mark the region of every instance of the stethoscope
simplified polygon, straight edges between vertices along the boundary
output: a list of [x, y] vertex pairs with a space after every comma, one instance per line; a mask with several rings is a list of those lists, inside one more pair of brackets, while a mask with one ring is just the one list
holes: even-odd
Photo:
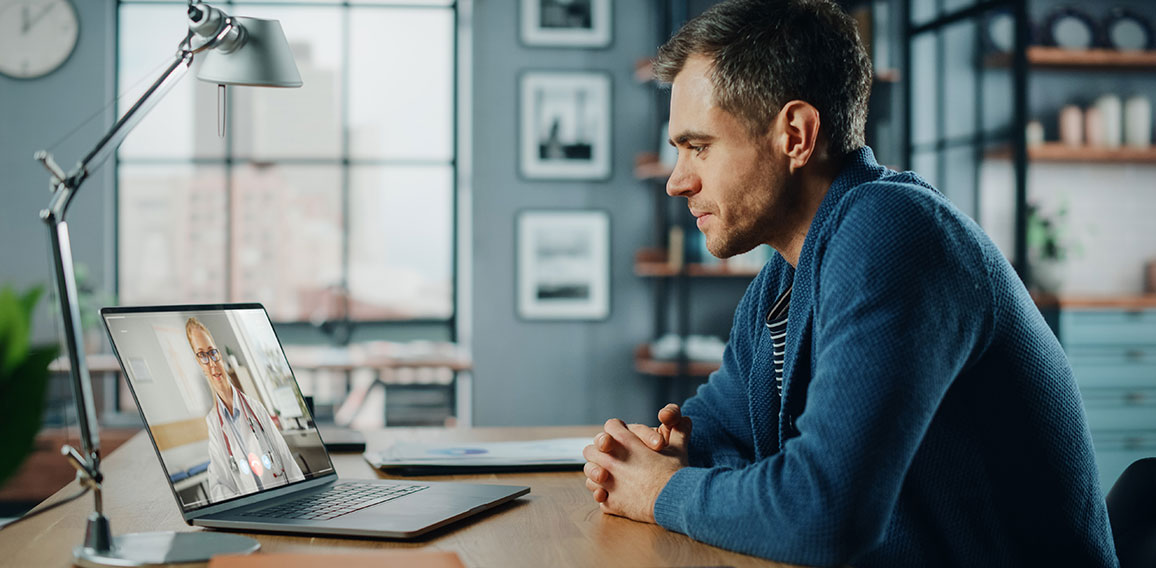
[[[240, 469], [233, 453], [225, 429], [220, 410], [221, 404], [215, 405], [221, 430], [221, 434], [224, 441], [229, 458], [230, 467], [234, 474], [239, 473]], [[234, 396], [239, 397], [242, 404], [242, 411], [255, 437], [258, 435], [253, 424], [255, 414], [245, 397], [238, 392], [234, 391]], [[272, 466], [274, 458], [272, 452], [267, 449], [262, 455], [262, 462], [272, 473]], [[261, 431], [261, 436], [265, 441], [265, 446], [269, 448], [268, 437], [261, 421], [257, 419], [257, 426]], [[284, 465], [278, 460], [280, 467], [280, 477], [285, 477]], [[252, 467], [247, 467], [248, 472], [258, 478]], [[278, 473], [273, 473], [274, 480], [279, 477]]]

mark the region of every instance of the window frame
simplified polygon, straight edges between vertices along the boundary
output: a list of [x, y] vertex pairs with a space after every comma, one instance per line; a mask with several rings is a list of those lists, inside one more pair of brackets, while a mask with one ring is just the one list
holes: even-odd
[[[358, 320], [348, 317], [316, 325], [306, 320], [274, 321], [278, 331], [309, 342], [324, 340], [339, 343], [365, 339], [426, 339], [456, 341], [459, 337], [463, 278], [460, 273], [461, 255], [461, 157], [464, 151], [460, 130], [460, 106], [464, 79], [469, 77], [462, 73], [462, 1], [450, 0], [443, 3], [393, 2], [386, 0], [321, 1], [315, 0], [293, 1], [288, 0], [236, 2], [232, 0], [213, 2], [231, 14], [240, 4], [239, 16], [249, 7], [321, 7], [338, 9], [342, 28], [340, 84], [341, 88], [340, 149], [336, 158], [281, 158], [260, 161], [234, 155], [234, 133], [228, 124], [223, 157], [201, 158], [190, 156], [179, 158], [122, 158], [119, 149], [113, 156], [113, 230], [114, 293], [120, 294], [121, 264], [120, 165], [209, 165], [223, 168], [225, 183], [225, 296], [233, 303], [234, 247], [237, 241], [232, 234], [234, 175], [238, 169], [257, 163], [281, 166], [331, 165], [339, 169], [341, 182], [341, 275], [348, 299], [352, 299], [349, 289], [351, 268], [350, 256], [352, 219], [353, 171], [359, 167], [406, 166], [449, 167], [450, 232], [449, 236], [449, 316]], [[428, 159], [354, 158], [350, 142], [350, 22], [355, 11], [366, 10], [404, 10], [425, 9], [449, 13], [451, 22], [450, 71], [450, 135], [448, 160]], [[175, 10], [183, 2], [154, 0], [117, 0], [115, 9], [113, 84], [120, 86], [121, 24], [122, 9], [131, 6], [172, 4]], [[132, 101], [118, 101], [117, 113], [124, 112], [119, 106]], [[187, 76], [183, 81], [196, 80]]]

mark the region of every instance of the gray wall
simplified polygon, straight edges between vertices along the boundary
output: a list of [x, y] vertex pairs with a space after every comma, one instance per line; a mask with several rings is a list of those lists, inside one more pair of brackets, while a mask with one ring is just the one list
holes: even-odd
[[[38, 214], [50, 201], [48, 174], [32, 157], [36, 150], [49, 149], [62, 167], [69, 171], [112, 124], [114, 109], [104, 106], [113, 99], [115, 3], [110, 0], [73, 1], [81, 21], [77, 48], [61, 68], [49, 75], [35, 80], [15, 80], [0, 75], [0, 285], [10, 284], [19, 289], [35, 284], [51, 287], [51, 262], [47, 231]], [[113, 168], [105, 167], [86, 182], [70, 208], [69, 223], [76, 261], [86, 264], [93, 282], [111, 290], [113, 246], [111, 176]], [[42, 302], [33, 332], [41, 342], [57, 339], [55, 319], [49, 315], [47, 295]]]
[[[527, 47], [518, 42], [518, 0], [477, 0], [474, 7], [473, 98], [473, 351], [475, 360], [474, 423], [480, 425], [555, 424], [600, 423], [610, 416], [653, 421], [659, 378], [638, 376], [632, 369], [632, 349], [650, 337], [653, 306], [648, 282], [633, 275], [633, 252], [652, 238], [653, 187], [633, 179], [633, 154], [656, 148], [658, 133], [652, 86], [638, 83], [631, 77], [635, 60], [652, 55], [659, 42], [657, 2], [630, 0], [614, 2], [613, 43], [604, 50]], [[541, 322], [518, 320], [515, 308], [515, 216], [520, 209], [607, 209], [611, 220], [611, 316], [597, 322]], [[526, 181], [517, 174], [517, 93], [519, 73], [528, 70], [600, 70], [612, 74], [612, 177], [606, 182]]]

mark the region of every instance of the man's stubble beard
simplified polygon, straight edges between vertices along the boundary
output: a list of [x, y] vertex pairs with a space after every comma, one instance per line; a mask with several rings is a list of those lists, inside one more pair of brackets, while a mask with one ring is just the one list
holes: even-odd
[[718, 258], [725, 259], [751, 251], [759, 245], [774, 242], [777, 233], [786, 231], [786, 221], [790, 216], [790, 212], [797, 208], [800, 192], [791, 186], [789, 177], [776, 171], [770, 158], [764, 155], [760, 160], [761, 167], [746, 179], [738, 182], [748, 192], [758, 192], [750, 202], [751, 213], [743, 215], [743, 223], [739, 225], [723, 225], [716, 228], [723, 231], [714, 238], [706, 237], [706, 245], [709, 252]]

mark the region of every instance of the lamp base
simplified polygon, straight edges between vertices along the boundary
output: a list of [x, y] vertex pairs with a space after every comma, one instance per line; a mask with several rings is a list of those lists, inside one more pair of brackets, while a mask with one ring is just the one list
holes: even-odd
[[207, 563], [210, 557], [225, 554], [247, 554], [257, 551], [261, 544], [253, 538], [232, 534], [199, 531], [195, 532], [158, 532], [126, 534], [114, 537], [111, 551], [100, 551], [85, 547], [74, 548], [75, 564], [86, 568], [107, 567], [142, 567], [182, 565]]

